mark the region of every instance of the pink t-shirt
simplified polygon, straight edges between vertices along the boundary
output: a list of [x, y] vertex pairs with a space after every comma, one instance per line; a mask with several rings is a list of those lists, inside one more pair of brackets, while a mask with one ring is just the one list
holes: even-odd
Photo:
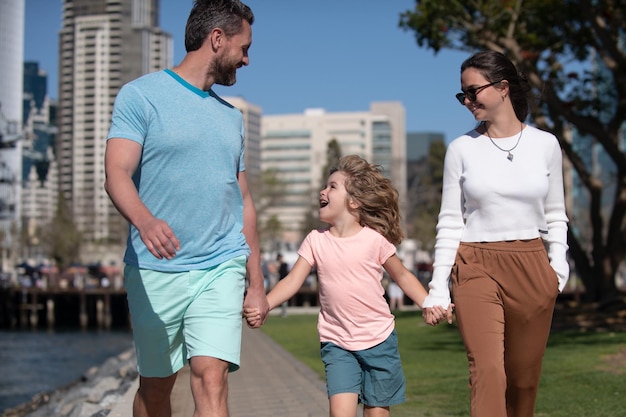
[[365, 227], [354, 236], [343, 238], [333, 237], [328, 230], [315, 230], [309, 233], [299, 248], [298, 254], [313, 267], [317, 268], [320, 304], [321, 308], [318, 319], [318, 331], [321, 342], [331, 342], [347, 350], [353, 351], [367, 349], [384, 341], [394, 329], [394, 318], [384, 297], [384, 289], [381, 282], [384, 262], [396, 252], [396, 248], [380, 234], [372, 229]]

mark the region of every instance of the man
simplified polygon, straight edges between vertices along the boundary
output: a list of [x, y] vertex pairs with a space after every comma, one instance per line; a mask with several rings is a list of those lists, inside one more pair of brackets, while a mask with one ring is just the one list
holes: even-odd
[[[186, 55], [178, 66], [141, 77], [123, 86], [116, 99], [105, 155], [106, 189], [113, 203], [130, 224], [130, 233], [125, 254], [125, 280], [141, 382], [132, 407], [134, 417], [171, 416], [170, 394], [178, 371], [188, 362], [190, 366], [191, 388], [196, 410], [195, 416], [227, 417], [227, 375], [239, 367], [242, 318], [242, 306], [259, 306], [266, 318], [268, 309], [264, 290], [255, 212], [245, 175], [243, 122], [240, 111], [219, 98], [211, 89], [213, 84], [234, 85], [237, 69], [249, 63], [248, 50], [251, 44], [251, 26], [255, 18], [249, 7], [237, 0], [196, 0], [189, 16], [185, 37]], [[250, 284], [244, 299], [246, 273]]]

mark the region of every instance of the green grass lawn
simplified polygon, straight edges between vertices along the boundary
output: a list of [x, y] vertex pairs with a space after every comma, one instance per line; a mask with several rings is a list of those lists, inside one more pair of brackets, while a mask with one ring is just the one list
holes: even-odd
[[[626, 333], [563, 332], [551, 335], [544, 361], [535, 417], [626, 417]], [[393, 417], [440, 417], [469, 416], [468, 369], [464, 350], [456, 325], [442, 325], [433, 328], [423, 324], [421, 313], [407, 311], [396, 314], [396, 323], [403, 366], [407, 382], [407, 402], [392, 408]], [[305, 315], [291, 315], [285, 318], [272, 315], [262, 329], [265, 333], [324, 378], [323, 366], [319, 354], [319, 344], [316, 328], [317, 314]]]

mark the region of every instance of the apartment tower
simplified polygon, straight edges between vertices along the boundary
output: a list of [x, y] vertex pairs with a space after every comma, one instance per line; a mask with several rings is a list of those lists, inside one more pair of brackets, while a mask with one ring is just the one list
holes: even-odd
[[104, 165], [105, 140], [108, 132], [112, 109], [116, 95], [123, 84], [144, 74], [172, 66], [172, 37], [158, 27], [159, 0], [63, 0], [63, 22], [60, 34], [58, 133], [57, 154], [59, 165], [59, 187], [62, 198], [73, 214], [75, 223], [86, 243], [111, 244], [121, 244], [126, 234], [126, 224], [111, 203], [103, 188], [105, 178]]
[[0, 235], [1, 269], [7, 271], [14, 265], [16, 253], [15, 249], [19, 234], [20, 196], [21, 159], [22, 117], [22, 93], [24, 42], [24, 28], [25, 0], [0, 0]]

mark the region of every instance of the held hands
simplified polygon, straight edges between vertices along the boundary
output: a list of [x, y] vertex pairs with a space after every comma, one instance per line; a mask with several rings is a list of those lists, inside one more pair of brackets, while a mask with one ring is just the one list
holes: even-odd
[[262, 323], [263, 325], [260, 309], [256, 307], [244, 307], [243, 314], [249, 327], [254, 328], [260, 327]]
[[[450, 324], [452, 324], [454, 307], [454, 304], [449, 304], [447, 311], [440, 306], [436, 306], [431, 308], [423, 308], [423, 316], [426, 323], [432, 326], [436, 326], [442, 321], [446, 320]], [[243, 314], [249, 327], [254, 328], [260, 327], [263, 323], [261, 312], [258, 307], [244, 307]]]
[[436, 306], [431, 308], [424, 308], [422, 313], [425, 321], [428, 325], [435, 326], [439, 324], [442, 321], [446, 320], [450, 324], [452, 324], [454, 308], [454, 304], [450, 303], [447, 310], [440, 306]]
[[[263, 325], [268, 316], [269, 310], [269, 304], [263, 287], [256, 286], [254, 287], [250, 286], [246, 292], [243, 305], [243, 316], [245, 317], [249, 327], [253, 328], [257, 328]], [[250, 319], [248, 319], [248, 315], [250, 315]]]

